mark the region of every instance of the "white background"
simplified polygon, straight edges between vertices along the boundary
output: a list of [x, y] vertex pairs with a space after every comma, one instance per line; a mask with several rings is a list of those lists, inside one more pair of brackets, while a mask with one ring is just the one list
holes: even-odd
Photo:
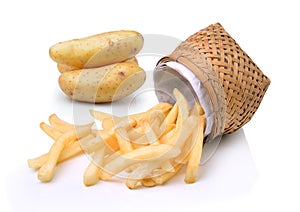
[[[60, 211], [64, 210], [73, 211], [87, 209], [108, 210], [112, 209], [149, 211], [155, 208], [186, 209], [193, 211], [238, 211], [271, 210], [300, 211], [299, 194], [300, 188], [299, 159], [300, 140], [298, 136], [299, 129], [299, 48], [299, 9], [297, 2], [289, 0], [281, 1], [235, 1], [231, 0], [223, 1], [155, 1], [88, 1], [28, 1], [1, 1], [0, 6], [1, 31], [0, 35], [1, 87], [1, 109], [0, 113], [1, 135], [0, 161], [1, 165], [0, 186], [0, 211]], [[195, 32], [215, 22], [220, 22], [224, 27], [272, 81], [260, 107], [252, 120], [240, 131], [226, 138], [223, 145], [210, 162], [206, 164], [202, 170], [203, 179], [192, 185], [183, 184], [182, 175], [168, 185], [152, 189], [128, 190], [123, 183], [114, 182], [100, 183], [92, 188], [83, 187], [81, 176], [87, 163], [84, 159], [77, 158], [60, 166], [57, 177], [51, 184], [40, 184], [36, 178], [36, 173], [26, 167], [26, 159], [45, 152], [52, 143], [39, 129], [39, 123], [47, 120], [48, 115], [55, 113], [67, 120], [72, 121], [72, 103], [60, 92], [57, 82], [59, 74], [54, 63], [48, 56], [48, 48], [57, 42], [86, 36], [106, 31], [122, 29], [134, 29], [144, 34], [152, 33], [172, 36], [183, 40]]]

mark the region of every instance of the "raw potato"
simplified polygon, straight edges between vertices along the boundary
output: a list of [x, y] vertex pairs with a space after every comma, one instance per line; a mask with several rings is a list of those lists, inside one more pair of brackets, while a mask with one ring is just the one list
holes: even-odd
[[52, 46], [49, 51], [50, 57], [57, 63], [80, 68], [80, 69], [85, 68], [97, 67], [115, 63], [125, 60], [134, 56], [142, 49], [143, 45], [143, 36], [139, 33], [135, 31], [125, 30], [107, 32], [79, 39], [75, 39], [63, 42], [58, 43]]
[[61, 74], [62, 73], [72, 71], [80, 69], [80, 68], [73, 66], [66, 65], [64, 64], [58, 63], [57, 66], [57, 68]]
[[[58, 63], [57, 66], [58, 69], [60, 73], [62, 73], [76, 70], [80, 69], [80, 68], [73, 66], [71, 66], [63, 64]], [[138, 65], [138, 62], [136, 58], [134, 57], [132, 58], [131, 58], [127, 60], [123, 61], [126, 62], [136, 64]]]
[[85, 69], [77, 70], [69, 72], [62, 73], [59, 79], [59, 84], [63, 92], [72, 99], [80, 101], [96, 103], [105, 102], [110, 102], [127, 96], [142, 86], [145, 80], [146, 76], [145, 72], [137, 65], [133, 63], [123, 62], [124, 63], [119, 63], [91, 69]]

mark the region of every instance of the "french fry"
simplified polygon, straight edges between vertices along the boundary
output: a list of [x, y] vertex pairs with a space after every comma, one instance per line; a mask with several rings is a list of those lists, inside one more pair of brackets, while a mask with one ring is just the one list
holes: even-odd
[[80, 141], [81, 146], [84, 151], [88, 154], [89, 154], [96, 151], [101, 148], [104, 147], [105, 144], [102, 138], [98, 133], [95, 138], [94, 136], [93, 138], [88, 140], [86, 139]]
[[66, 133], [59, 137], [52, 146], [49, 152], [47, 161], [46, 162], [38, 171], [38, 179], [42, 181], [43, 182], [47, 182], [51, 181], [54, 175], [55, 166], [56, 166], [59, 157], [62, 151], [66, 144], [68, 144], [70, 141], [75, 140], [81, 137], [83, 137], [90, 133], [91, 129], [88, 127], [82, 127], [75, 130], [73, 130]]
[[128, 130], [136, 126], [137, 122], [137, 121], [131, 118], [123, 117], [125, 118], [118, 118], [114, 120], [115, 124], [114, 125], [114, 129], [119, 128], [123, 128], [127, 130]]
[[119, 157], [121, 156], [121, 152], [119, 151], [115, 151], [117, 152], [114, 152], [106, 157], [105, 156], [104, 163], [105, 164], [107, 164]]
[[129, 115], [129, 117], [137, 121], [138, 122], [143, 119], [148, 118], [149, 114], [150, 114], [154, 111], [162, 111], [164, 115], [167, 115], [171, 109], [172, 107], [172, 105], [168, 103], [161, 102], [159, 103], [145, 112], [140, 113], [136, 114]]
[[[161, 102], [156, 105], [148, 110], [148, 111], [140, 113], [129, 115], [128, 118], [133, 119], [137, 121], [138, 121], [144, 118], [148, 114], [154, 110], [160, 110], [164, 112], [164, 114], [167, 114], [171, 109], [172, 107], [173, 106], [168, 103]], [[93, 117], [97, 120], [102, 122], [105, 118], [118, 118], [118, 117], [104, 112], [93, 110], [91, 110], [89, 111], [92, 116]]]
[[147, 187], [153, 187], [157, 185], [153, 180], [154, 179], [149, 178], [145, 178], [141, 180], [141, 182], [142, 186]]
[[161, 124], [160, 129], [162, 135], [166, 134], [168, 132], [172, 129], [173, 124], [175, 124], [177, 119], [178, 113], [178, 104], [176, 103], [171, 110], [167, 116], [164, 122]]
[[[196, 139], [193, 138], [194, 134], [195, 133], [192, 133], [185, 143], [180, 154], [175, 160], [175, 162], [180, 163], [181, 163], [185, 164], [187, 160], [189, 155], [195, 144], [196, 140]], [[190, 113], [192, 115], [196, 116], [196, 117], [200, 117], [200, 115], [204, 115], [204, 111], [199, 102], [195, 102], [195, 104], [193, 108]], [[199, 118], [198, 118], [197, 122], [197, 126], [199, 123]]]
[[195, 102], [195, 107], [196, 105], [198, 112], [199, 110], [199, 114], [200, 116], [205, 115], [204, 109], [203, 108], [200, 103], [201, 102]]
[[148, 128], [150, 129], [138, 138], [132, 141], [135, 144], [145, 145], [152, 144], [150, 145], [157, 144], [158, 144], [158, 138], [155, 132], [150, 128]]
[[[64, 148], [59, 157], [58, 162], [59, 163], [60, 163], [69, 159], [82, 153], [83, 153], [83, 151], [80, 144], [80, 141], [76, 141], [76, 142], [70, 144]], [[81, 138], [84, 139], [89, 139], [87, 135], [85, 138]]]
[[169, 142], [171, 138], [172, 139], [174, 136], [174, 135], [178, 130], [174, 124], [173, 127], [169, 132], [168, 132], [162, 136], [160, 137], [159, 142], [160, 143], [165, 144]]
[[174, 167], [174, 170], [176, 171], [172, 172], [165, 172], [161, 174], [155, 174], [157, 175], [151, 178], [157, 185], [161, 185], [164, 184], [174, 176], [175, 176], [182, 167], [184, 165], [180, 164], [179, 164]]
[[102, 128], [105, 130], [109, 130], [114, 128], [114, 120], [111, 118], [104, 118], [102, 122]]
[[141, 146], [146, 145], [154, 143], [157, 141], [157, 137], [155, 132], [150, 128], [149, 123], [145, 120], [143, 120], [139, 125], [139, 127], [135, 128], [132, 129], [128, 131], [128, 136], [132, 143], [132, 144], [143, 145]]
[[181, 127], [176, 128], [174, 133], [172, 137], [167, 143], [167, 144], [175, 146], [180, 149], [181, 149], [185, 142], [192, 133], [194, 128], [196, 127], [195, 123], [197, 123], [197, 117], [193, 116], [189, 116], [183, 123]]
[[55, 114], [53, 114], [49, 116], [48, 120], [52, 127], [56, 129], [62, 133], [63, 133], [70, 131], [75, 129], [73, 128], [86, 127], [92, 127], [94, 124], [94, 122], [89, 123], [85, 125], [75, 125], [65, 121], [60, 118]]
[[184, 144], [181, 150], [182, 150], [179, 156], [174, 159], [174, 160], [176, 163], [185, 164], [187, 161], [190, 153], [194, 145], [194, 140], [192, 139], [193, 133], [187, 138], [187, 139]]
[[112, 118], [112, 115], [101, 111], [91, 110], [89, 110], [90, 113], [92, 117], [93, 117], [97, 120], [102, 122], [103, 120], [107, 118], [110, 119]]
[[157, 136], [157, 139], [159, 139], [163, 132], [163, 131], [160, 127], [163, 123], [166, 118], [166, 117], [163, 113], [162, 111], [154, 111], [150, 114], [149, 119], [149, 125], [150, 127]]
[[58, 125], [62, 126], [66, 125], [68, 126], [72, 126], [74, 125], [70, 123], [65, 121], [60, 118], [55, 114], [51, 114], [48, 119], [50, 124], [52, 125], [53, 122], [54, 125]]
[[142, 126], [140, 126], [136, 128], [132, 128], [128, 130], [128, 136], [131, 141], [133, 141], [133, 143], [135, 143], [134, 141], [143, 135], [144, 135], [145, 132]]
[[114, 134], [114, 130], [108, 130], [110, 131], [105, 130], [101, 130], [96, 132], [96, 135], [99, 134], [108, 147], [113, 151], [114, 151], [114, 152], [119, 150], [119, 146], [116, 138]]
[[50, 137], [55, 140], [57, 140], [62, 134], [61, 132], [51, 126], [50, 126], [43, 122], [40, 123], [40, 128]]
[[161, 169], [167, 172], [175, 172], [174, 166], [172, 164], [169, 160], [165, 161], [161, 164]]
[[74, 129], [74, 125], [71, 124], [59, 118], [56, 114], [53, 114], [49, 116], [48, 120], [52, 127], [53, 127], [58, 130], [62, 133], [64, 133], [73, 129]]
[[106, 156], [105, 156], [104, 160], [103, 165], [99, 170], [98, 173], [98, 177], [99, 179], [103, 179], [103, 175], [105, 178], [106, 174], [105, 171], [103, 169], [104, 164], [107, 164], [111, 162], [121, 156], [121, 152], [119, 151], [115, 151], [117, 152], [114, 152]]
[[[71, 158], [83, 153], [83, 152], [80, 145], [78, 141], [75, 142], [70, 144], [64, 148], [57, 162], [58, 163], [60, 163]], [[48, 154], [49, 153], [45, 154], [33, 159], [30, 159], [26, 162], [28, 162], [28, 167], [37, 169], [41, 167], [45, 163], [46, 163], [48, 158]]]
[[191, 151], [188, 161], [188, 164], [186, 169], [185, 182], [188, 183], [194, 183], [196, 179], [199, 166], [202, 153], [203, 139], [203, 135], [205, 122], [205, 118], [204, 116], [200, 116], [200, 117], [198, 120], [197, 129], [193, 134], [193, 140], [195, 140], [195, 144], [192, 150]]
[[126, 181], [126, 186], [131, 189], [132, 189], [136, 188], [139, 182], [144, 178], [151, 173], [152, 170], [160, 166], [162, 162], [160, 161], [156, 161], [152, 162], [146, 162], [141, 165], [131, 172]]
[[134, 164], [139, 163], [143, 161], [154, 161], [165, 160], [176, 157], [180, 153], [180, 149], [172, 147], [172, 146], [164, 144], [159, 144], [161, 145], [152, 145], [143, 147], [123, 155], [117, 158], [104, 166], [103, 169], [104, 171], [102, 176], [100, 177], [104, 180], [106, 180], [125, 169]]
[[183, 95], [179, 90], [175, 88], [173, 91], [173, 94], [176, 99], [176, 104], [178, 104], [178, 115], [176, 124], [180, 123], [178, 122], [182, 122], [184, 121], [188, 118], [189, 114], [189, 108], [188, 103], [186, 99]]
[[[151, 144], [151, 145], [155, 144], [159, 144], [158, 140], [161, 134], [159, 126], [161, 125], [165, 116], [164, 115], [161, 111], [153, 111], [148, 118], [141, 119], [139, 123], [139, 127], [136, 129], [139, 129], [140, 133], [136, 131], [134, 131], [135, 129], [129, 132], [132, 137], [132, 135], [136, 135], [136, 139], [132, 139], [132, 143], [140, 145], [144, 145]], [[136, 134], [140, 134], [139, 136]]]
[[194, 106], [191, 111], [190, 114], [191, 115], [200, 116], [204, 115], [204, 111], [200, 103], [199, 102], [195, 102]]
[[133, 149], [133, 148], [130, 142], [127, 132], [124, 128], [118, 128], [116, 129], [115, 130], [115, 135], [117, 139], [120, 149], [121, 153], [124, 154], [131, 152]]
[[101, 166], [102, 166], [104, 159], [105, 151], [105, 147], [102, 148], [95, 151], [92, 157], [92, 160], [84, 173], [83, 180], [85, 185], [87, 186], [91, 186], [96, 184], [99, 180], [99, 176], [98, 174]]

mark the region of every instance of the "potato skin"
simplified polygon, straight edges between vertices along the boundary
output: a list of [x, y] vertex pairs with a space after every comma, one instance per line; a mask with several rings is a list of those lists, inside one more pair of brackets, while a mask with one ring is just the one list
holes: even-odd
[[124, 30], [117, 31], [107, 32], [83, 38], [79, 39], [75, 39], [63, 42], [58, 43], [50, 47], [49, 53], [51, 58], [58, 63], [76, 67], [81, 68], [92, 68], [102, 66], [119, 62], [125, 60], [134, 56], [142, 49], [144, 40], [142, 35], [136, 31]]
[[80, 69], [80, 68], [73, 66], [71, 66], [63, 64], [58, 63], [57, 65], [57, 69], [58, 69], [60, 73], [69, 72], [67, 71], [72, 71]]
[[[57, 69], [58, 69], [60, 73], [69, 72], [67, 71], [72, 71], [80, 69], [81, 68], [76, 67], [63, 64], [58, 63], [57, 65]], [[132, 57], [132, 58], [125, 60], [124, 62], [130, 63], [134, 63], [134, 64], [138, 65], [138, 61], [137, 61], [136, 57]]]
[[144, 70], [137, 65], [133, 63], [124, 62], [105, 66], [97, 68], [85, 69], [76, 70], [62, 73], [59, 79], [59, 84], [63, 92], [73, 100], [96, 103], [111, 102], [119, 99], [129, 95], [142, 86], [145, 80], [146, 76]]

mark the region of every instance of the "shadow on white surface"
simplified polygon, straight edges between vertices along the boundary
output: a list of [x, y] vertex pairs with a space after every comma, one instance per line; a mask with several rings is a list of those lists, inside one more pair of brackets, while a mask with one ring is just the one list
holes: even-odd
[[83, 211], [88, 209], [134, 211], [149, 211], [153, 209], [191, 209], [200, 208], [206, 204], [210, 204], [228, 200], [233, 200], [238, 197], [247, 195], [250, 191], [256, 180], [257, 175], [254, 162], [251, 155], [243, 129], [223, 138], [214, 156], [199, 169], [199, 178], [197, 182], [193, 184], [185, 184], [183, 180], [184, 178], [184, 169], [165, 185], [151, 188], [142, 188], [135, 190], [128, 190], [123, 180], [116, 179], [111, 182], [99, 182], [96, 186], [90, 187], [84, 187], [82, 180], [82, 176], [85, 169], [89, 162], [85, 156], [75, 158], [58, 166], [54, 180], [50, 183], [40, 183], [37, 179], [37, 173], [27, 168], [25, 164], [9, 176], [7, 180], [7, 190], [8, 198], [13, 212], [22, 211], [41, 211], [45, 212], [56, 211]]

